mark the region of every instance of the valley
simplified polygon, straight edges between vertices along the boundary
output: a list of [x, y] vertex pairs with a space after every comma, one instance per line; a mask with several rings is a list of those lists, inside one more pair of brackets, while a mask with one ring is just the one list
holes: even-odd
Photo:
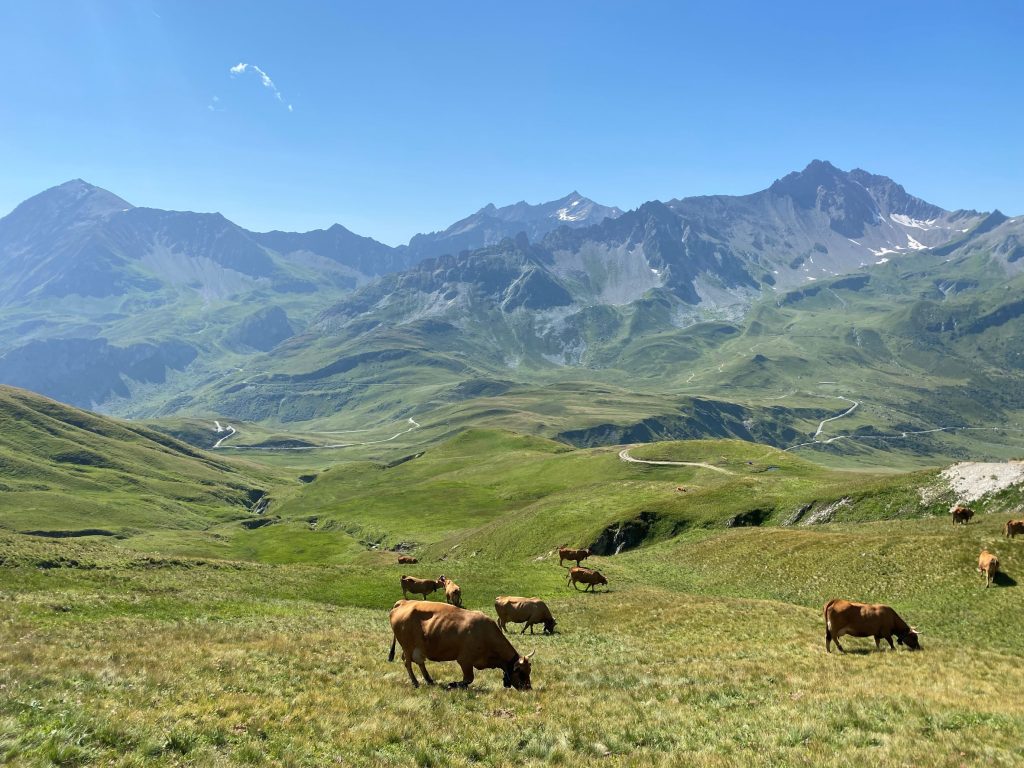
[[[1020, 335], [1018, 243], [1021, 221], [997, 212], [945, 211], [910, 195], [888, 178], [816, 161], [752, 195], [685, 198], [623, 211], [574, 194], [548, 204], [487, 207], [444, 230], [394, 248], [338, 227], [304, 233], [249, 233], [220, 216], [136, 208], [110, 193], [77, 180], [42, 193], [0, 221], [0, 253], [11, 271], [0, 291], [0, 379], [84, 407], [138, 419], [205, 449], [213, 446], [198, 422], [230, 422], [244, 434], [224, 440], [220, 448], [242, 451], [279, 446], [283, 452], [332, 451], [391, 459], [469, 427], [500, 427], [584, 446], [710, 436], [737, 437], [818, 454], [835, 465], [871, 464], [879, 454], [903, 467], [967, 457], [1009, 457], [1022, 449], [1020, 359], [1011, 340]], [[833, 417], [831, 402], [840, 395], [861, 404], [820, 439], [814, 425]], [[424, 426], [416, 442], [387, 429], [411, 418]], [[369, 440], [331, 440], [318, 433], [368, 430]], [[73, 277], [78, 269], [103, 269], [93, 284]], [[43, 265], [26, 268], [31, 253], [46, 254]]]

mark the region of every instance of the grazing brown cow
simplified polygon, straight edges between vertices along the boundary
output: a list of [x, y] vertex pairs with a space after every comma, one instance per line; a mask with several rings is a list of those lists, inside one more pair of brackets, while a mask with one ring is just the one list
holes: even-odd
[[598, 571], [587, 568], [577, 566], [569, 569], [567, 585], [572, 584], [573, 588], [578, 590], [577, 583], [583, 583], [588, 585], [583, 591], [596, 591], [595, 586], [600, 584], [603, 585], [608, 585], [607, 579]]
[[397, 562], [401, 565], [402, 564], [418, 564], [418, 559], [412, 556], [408, 555], [399, 555]]
[[498, 626], [504, 632], [508, 623], [523, 623], [522, 634], [529, 628], [532, 636], [534, 624], [543, 623], [545, 634], [553, 634], [556, 623], [549, 609], [543, 601], [537, 598], [527, 598], [511, 596], [500, 596], [495, 599], [495, 608], [498, 618]]
[[985, 577], [985, 587], [988, 588], [993, 582], [999, 571], [999, 561], [996, 555], [983, 549], [979, 557], [977, 571]]
[[421, 579], [402, 575], [400, 581], [403, 595], [407, 600], [409, 593], [422, 595], [424, 598], [435, 591], [444, 588], [445, 581], [443, 576], [437, 580], [431, 579]]
[[390, 613], [390, 621], [394, 636], [388, 659], [393, 662], [397, 642], [402, 648], [402, 657], [414, 688], [420, 685], [411, 667], [414, 662], [418, 665], [427, 684], [435, 684], [425, 666], [425, 661], [456, 661], [462, 669], [463, 681], [448, 684], [448, 688], [465, 688], [473, 682], [475, 669], [479, 670], [496, 668], [503, 670], [503, 686], [524, 690], [531, 689], [530, 673], [532, 652], [526, 656], [521, 656], [510, 643], [493, 620], [478, 611], [468, 611], [445, 604], [416, 601], [398, 602]]
[[564, 547], [560, 547], [558, 551], [560, 560], [559, 565], [562, 566], [565, 560], [574, 561], [578, 565], [583, 560], [591, 556], [591, 552], [589, 548], [575, 549]]
[[444, 579], [445, 595], [446, 602], [460, 608], [462, 607], [462, 597], [461, 588], [453, 581], [444, 577], [441, 578]]
[[958, 504], [951, 508], [951, 515], [953, 524], [967, 524], [974, 515], [974, 511], [968, 507], [964, 506]]
[[1004, 527], [1004, 536], [1012, 538], [1019, 534], [1024, 535], [1024, 519], [1019, 520], [1009, 520]]
[[876, 649], [880, 649], [880, 640], [884, 638], [894, 650], [892, 636], [896, 636], [897, 642], [911, 650], [921, 649], [918, 639], [920, 633], [908, 625], [891, 607], [879, 604], [867, 604], [835, 599], [828, 602], [824, 607], [824, 615], [826, 627], [825, 639], [826, 651], [830, 653], [833, 640], [840, 652], [846, 653], [839, 642], [839, 637], [846, 635], [857, 637], [874, 637]]

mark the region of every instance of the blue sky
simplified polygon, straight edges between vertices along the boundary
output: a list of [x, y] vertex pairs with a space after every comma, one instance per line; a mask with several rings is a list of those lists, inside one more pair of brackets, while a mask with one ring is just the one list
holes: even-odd
[[851, 3], [458, 2], [356, 3], [164, 2], [160, 0], [0, 0], [0, 62], [5, 82], [0, 101], [0, 216], [41, 189], [80, 176], [139, 205], [220, 212], [249, 229], [312, 229], [337, 223], [392, 244], [446, 225], [488, 203], [550, 200], [575, 189], [601, 202], [631, 209], [646, 200], [698, 194], [752, 192], [817, 157], [891, 176], [917, 195], [944, 206], [1024, 212], [1024, 66], [1020, 52], [1024, 3], [861, 2]]

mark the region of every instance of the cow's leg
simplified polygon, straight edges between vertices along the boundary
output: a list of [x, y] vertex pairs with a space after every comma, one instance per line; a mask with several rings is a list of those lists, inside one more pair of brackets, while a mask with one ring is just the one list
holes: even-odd
[[875, 635], [874, 638], [875, 643], [876, 647], [876, 651], [880, 651], [881, 650], [880, 645], [880, 641], [881, 637], [879, 635]]
[[826, 626], [825, 640], [826, 652], [831, 654], [831, 644], [833, 639], [830, 630]]
[[840, 652], [845, 654], [845, 651], [839, 642], [840, 633], [838, 631], [833, 637], [833, 642], [835, 643], [836, 647]]
[[415, 688], [419, 688], [419, 683], [412, 669], [412, 660], [403, 650], [403, 661], [412, 684]]
[[[527, 627], [531, 627], [531, 631], [532, 627], [529, 622], [524, 622], [523, 626], [521, 630], [521, 635], [525, 633]], [[532, 635], [532, 631], [531, 632]]]
[[891, 634], [890, 636], [886, 636], [885, 640], [886, 639], [889, 645], [891, 650], [895, 650], [895, 647], [892, 638]]
[[474, 681], [474, 671], [472, 663], [465, 663], [460, 661], [459, 663], [463, 673], [463, 680], [461, 681], [449, 683], [446, 687], [449, 689], [460, 688], [466, 688]]

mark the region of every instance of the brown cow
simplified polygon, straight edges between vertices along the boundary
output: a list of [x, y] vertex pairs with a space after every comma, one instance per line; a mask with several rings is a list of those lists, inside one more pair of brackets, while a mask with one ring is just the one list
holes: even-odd
[[975, 513], [972, 509], [958, 504], [951, 508], [951, 514], [953, 525], [962, 524], [966, 525]]
[[408, 555], [399, 555], [397, 562], [401, 565], [402, 564], [418, 564], [418, 559], [412, 556]]
[[855, 637], [874, 637], [876, 649], [880, 649], [880, 640], [884, 638], [894, 650], [892, 636], [896, 636], [897, 642], [911, 650], [920, 650], [917, 630], [909, 626], [891, 607], [878, 604], [867, 604], [835, 599], [828, 602], [824, 607], [824, 615], [826, 627], [825, 639], [826, 651], [831, 654], [831, 644], [833, 640], [840, 652], [846, 653], [839, 642], [839, 636], [848, 635]]
[[407, 599], [409, 593], [422, 595], [425, 599], [427, 595], [444, 588], [445, 581], [443, 576], [436, 580], [432, 579], [421, 579], [402, 575], [400, 581], [404, 597]]
[[583, 583], [588, 585], [583, 591], [596, 591], [595, 586], [599, 584], [604, 585], [608, 584], [607, 579], [598, 571], [591, 569], [577, 566], [569, 569], [567, 585], [572, 584], [573, 587], [578, 590], [577, 583]]
[[578, 549], [574, 549], [566, 547], [560, 547], [558, 550], [560, 560], [559, 565], [562, 566], [565, 560], [573, 561], [579, 564], [582, 560], [587, 559], [592, 554], [589, 548]]
[[993, 582], [999, 571], [999, 561], [996, 555], [983, 549], [979, 557], [977, 571], [985, 577], [985, 587], [988, 588]]
[[1009, 520], [1004, 527], [1004, 536], [1012, 538], [1019, 534], [1024, 535], [1024, 519], [1019, 520]]
[[390, 613], [390, 621], [394, 636], [388, 659], [393, 662], [397, 643], [402, 645], [402, 658], [414, 688], [420, 685], [411, 667], [414, 662], [418, 665], [427, 684], [435, 684], [425, 666], [425, 661], [456, 661], [462, 669], [464, 680], [448, 684], [448, 688], [465, 688], [473, 682], [475, 669], [479, 670], [496, 668], [503, 670], [503, 686], [524, 690], [531, 689], [530, 673], [532, 652], [526, 656], [521, 656], [506, 638], [493, 620], [478, 611], [467, 611], [447, 604], [408, 601], [397, 603]]
[[444, 580], [445, 596], [446, 602], [460, 608], [462, 607], [462, 597], [461, 588], [453, 581], [442, 576]]
[[537, 598], [527, 598], [511, 596], [500, 596], [495, 599], [495, 608], [498, 619], [498, 626], [505, 633], [507, 623], [523, 623], [522, 634], [529, 628], [532, 636], [534, 624], [543, 623], [545, 634], [553, 634], [556, 623], [549, 609], [543, 601]]

